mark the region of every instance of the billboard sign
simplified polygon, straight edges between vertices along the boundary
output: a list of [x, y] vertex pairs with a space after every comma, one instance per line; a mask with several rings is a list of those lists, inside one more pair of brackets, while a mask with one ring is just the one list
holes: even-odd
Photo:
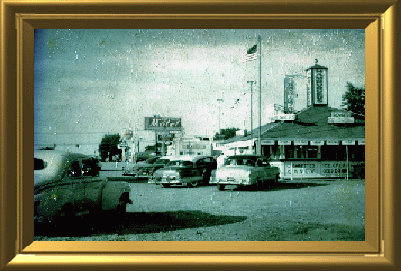
[[297, 115], [295, 114], [277, 114], [272, 117], [272, 119], [277, 120], [295, 120], [297, 119]]
[[182, 129], [181, 118], [161, 117], [145, 117], [145, 130], [164, 131], [181, 131]]
[[327, 97], [327, 91], [328, 93], [327, 84], [327, 69], [313, 69], [312, 72], [312, 104], [315, 105], [326, 105], [328, 104]]
[[328, 117], [328, 123], [331, 124], [344, 124], [355, 123], [355, 121], [354, 117]]

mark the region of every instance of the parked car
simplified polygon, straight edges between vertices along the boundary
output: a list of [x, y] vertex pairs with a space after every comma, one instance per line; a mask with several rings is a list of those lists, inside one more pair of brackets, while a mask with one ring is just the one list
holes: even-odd
[[125, 169], [123, 173], [124, 176], [132, 176], [140, 178], [147, 178], [152, 176], [154, 172], [155, 171], [160, 168], [163, 168], [170, 160], [171, 156], [158, 156], [156, 157], [150, 158], [145, 161], [147, 162], [140, 162], [136, 164]]
[[51, 222], [58, 218], [65, 217], [81, 216], [91, 212], [108, 210], [122, 212], [126, 212], [126, 205], [133, 202], [130, 199], [131, 188], [127, 182], [114, 181], [110, 182], [103, 178], [99, 177], [99, 173], [100, 167], [97, 159], [82, 154], [62, 152], [54, 150], [39, 150], [34, 153], [34, 220], [40, 222]]
[[188, 155], [184, 156], [180, 156], [172, 157], [165, 167], [157, 170], [154, 172], [153, 176], [149, 181], [149, 183], [161, 184], [164, 187], [168, 187], [172, 185], [178, 185], [194, 187], [200, 183], [207, 184], [209, 183], [210, 175], [212, 170], [216, 169], [217, 165], [216, 161], [213, 157], [209, 156], [193, 156]]
[[277, 183], [280, 177], [280, 171], [278, 167], [272, 167], [269, 162], [268, 158], [257, 155], [236, 155], [227, 157], [224, 166], [221, 167], [213, 171], [211, 176], [210, 183], [213, 184], [217, 184], [217, 188], [220, 190], [224, 190], [226, 185], [247, 186], [256, 185], [260, 187], [269, 183]]

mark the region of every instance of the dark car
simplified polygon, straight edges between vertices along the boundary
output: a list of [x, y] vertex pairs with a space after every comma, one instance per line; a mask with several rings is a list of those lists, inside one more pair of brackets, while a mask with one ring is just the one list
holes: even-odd
[[156, 157], [150, 158], [148, 159], [144, 162], [139, 162], [136, 164], [130, 167], [126, 168], [124, 172], [123, 171], [123, 175], [128, 176], [133, 176], [139, 178], [146, 178], [151, 177], [156, 170], [160, 168], [163, 168], [170, 160], [171, 156], [158, 156]]
[[217, 169], [217, 162], [213, 157], [209, 156], [192, 156], [187, 155], [183, 156], [176, 156], [171, 158], [169, 163], [163, 168], [155, 171], [152, 178], [149, 181], [149, 183], [161, 184], [164, 187], [168, 187], [172, 185], [188, 186], [193, 187], [197, 186], [200, 183], [205, 184], [209, 184], [210, 177], [212, 170]]
[[115, 181], [111, 182], [104, 178], [99, 177], [99, 165], [97, 159], [78, 153], [71, 153], [52, 150], [40, 150], [34, 152], [34, 221], [39, 222], [47, 221], [51, 222], [60, 217], [69, 218], [76, 216], [80, 216], [100, 210], [122, 212], [126, 212], [126, 205], [132, 203], [130, 196], [131, 190], [130, 186], [127, 182], [119, 181]]

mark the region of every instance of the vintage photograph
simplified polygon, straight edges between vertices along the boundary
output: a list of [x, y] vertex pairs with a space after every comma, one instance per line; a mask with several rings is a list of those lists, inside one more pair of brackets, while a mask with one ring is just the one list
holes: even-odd
[[35, 29], [34, 42], [34, 241], [365, 241], [365, 31], [361, 29]]

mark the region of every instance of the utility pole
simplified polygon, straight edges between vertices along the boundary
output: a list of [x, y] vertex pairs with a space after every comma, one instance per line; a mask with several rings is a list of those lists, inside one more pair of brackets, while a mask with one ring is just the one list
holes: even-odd
[[251, 103], [250, 107], [251, 121], [251, 140], [253, 141], [253, 113], [253, 83], [256, 82], [251, 80], [246, 82], [249, 83], [251, 87]]
[[261, 76], [262, 76], [261, 69], [261, 37], [259, 34], [258, 36], [259, 60], [259, 126], [258, 139], [257, 150], [257, 154], [260, 155], [262, 154], [261, 147], [261, 124], [262, 126], [261, 117], [262, 113], [261, 112], [261, 81], [262, 83]]
[[218, 118], [219, 124], [219, 128], [218, 133], [220, 133], [221, 129], [221, 124], [220, 120], [221, 112], [220, 113], [221, 109], [221, 103], [225, 101], [223, 100], [225, 99], [219, 98], [217, 100], [219, 103], [218, 116], [219, 114]]

